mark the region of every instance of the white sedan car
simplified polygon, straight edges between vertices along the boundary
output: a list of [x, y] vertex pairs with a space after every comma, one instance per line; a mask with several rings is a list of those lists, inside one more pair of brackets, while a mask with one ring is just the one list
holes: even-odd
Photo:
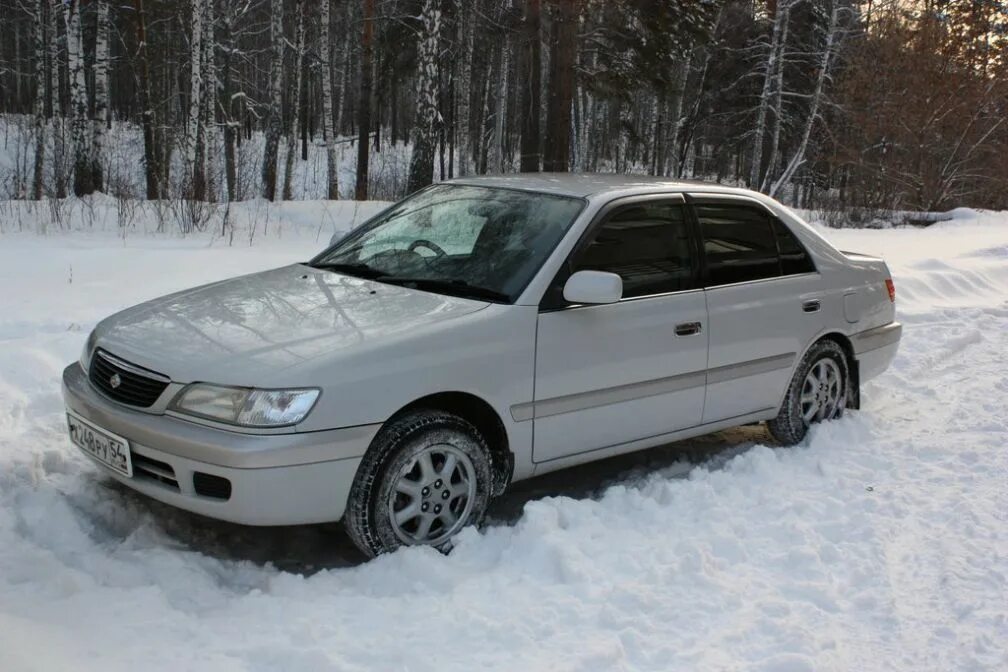
[[309, 261], [184, 291], [136, 306], [103, 320], [89, 337], [80, 361], [65, 368], [63, 384], [71, 440], [115, 479], [156, 499], [203, 515], [255, 526], [343, 520], [352, 540], [370, 556], [415, 543], [447, 548], [458, 530], [480, 521], [490, 501], [512, 482], [562, 468], [742, 424], [766, 421], [771, 434], [784, 445], [801, 441], [810, 424], [832, 419], [859, 403], [859, 384], [890, 365], [902, 332], [895, 318], [893, 281], [883, 260], [838, 250], [786, 208], [761, 194], [720, 186], [620, 176], [544, 175], [463, 179], [432, 186], [389, 208]]

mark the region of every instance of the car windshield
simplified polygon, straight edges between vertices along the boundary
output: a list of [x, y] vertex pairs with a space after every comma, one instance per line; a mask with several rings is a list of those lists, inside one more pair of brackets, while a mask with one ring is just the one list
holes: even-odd
[[399, 203], [349, 234], [310, 262], [311, 266], [424, 290], [508, 303], [516, 299], [567, 231], [584, 205], [580, 199], [507, 189], [447, 184], [430, 187]]

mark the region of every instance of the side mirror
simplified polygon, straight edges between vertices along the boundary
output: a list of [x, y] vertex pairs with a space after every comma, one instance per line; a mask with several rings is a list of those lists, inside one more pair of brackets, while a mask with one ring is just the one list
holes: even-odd
[[623, 294], [623, 286], [622, 279], [619, 275], [607, 272], [588, 270], [574, 272], [567, 281], [564, 287], [563, 295], [566, 300], [572, 303], [585, 304], [607, 304], [619, 302]]

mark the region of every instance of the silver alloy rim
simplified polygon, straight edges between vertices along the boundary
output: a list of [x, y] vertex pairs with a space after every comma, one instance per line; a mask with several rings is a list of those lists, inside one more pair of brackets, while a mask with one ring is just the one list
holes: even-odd
[[424, 544], [439, 545], [460, 530], [467, 522], [475, 496], [475, 472], [471, 461], [463, 452], [448, 444], [438, 444], [425, 447], [397, 473], [389, 498], [388, 509], [391, 526], [398, 539], [408, 545]]
[[831, 358], [823, 358], [816, 362], [805, 377], [800, 398], [801, 411], [804, 421], [808, 424], [832, 419], [838, 416], [841, 411], [844, 397], [843, 380], [838, 364]]

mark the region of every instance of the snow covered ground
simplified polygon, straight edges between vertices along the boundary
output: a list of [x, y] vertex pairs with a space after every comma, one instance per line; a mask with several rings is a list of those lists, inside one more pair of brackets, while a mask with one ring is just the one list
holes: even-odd
[[0, 639], [0, 670], [572, 670], [1006, 670], [1008, 660], [1008, 214], [963, 214], [925, 230], [829, 231], [840, 248], [884, 255], [894, 271], [905, 338], [891, 371], [865, 387], [863, 410], [817, 429], [796, 449], [770, 448], [762, 428], [745, 428], [538, 479], [496, 504], [487, 530], [468, 530], [448, 558], [426, 548], [407, 549], [362, 565], [336, 526], [258, 530], [208, 521], [152, 503], [113, 485], [67, 443], [58, 381], [63, 366], [77, 357], [86, 334], [98, 319], [130, 304], [194, 284], [307, 258], [326, 240], [308, 203], [299, 205], [253, 243], [131, 232], [75, 230], [72, 234], [0, 234]]

